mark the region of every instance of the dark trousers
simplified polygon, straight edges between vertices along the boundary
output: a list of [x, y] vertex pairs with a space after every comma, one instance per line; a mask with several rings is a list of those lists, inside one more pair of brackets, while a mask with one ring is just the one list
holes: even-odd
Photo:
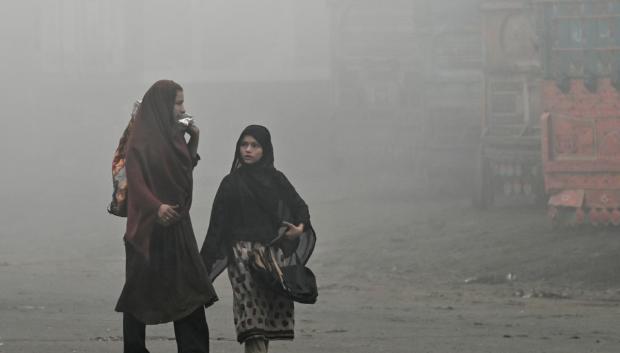
[[[203, 307], [201, 306], [192, 313], [185, 317], [174, 322], [174, 330], [178, 349], [178, 353], [209, 353], [209, 332]], [[123, 312], [123, 323], [124, 353], [150, 353], [146, 348], [145, 339], [146, 325], [138, 320], [130, 314]]]

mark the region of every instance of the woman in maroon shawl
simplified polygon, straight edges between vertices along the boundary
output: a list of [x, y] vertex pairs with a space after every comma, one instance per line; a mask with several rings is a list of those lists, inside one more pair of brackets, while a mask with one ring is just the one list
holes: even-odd
[[[182, 87], [173, 81], [162, 80], [155, 83], [145, 94], [134, 121], [133, 129], [126, 148], [126, 170], [128, 185], [128, 211], [125, 237], [126, 253], [126, 282], [115, 310], [123, 313], [124, 353], [148, 352], [145, 347], [145, 325], [174, 321], [174, 328], [179, 352], [209, 352], [209, 335], [203, 307], [211, 305], [217, 298], [199, 253], [189, 214], [192, 201], [193, 169], [199, 159], [197, 152], [199, 130], [194, 124], [184, 128], [177, 120], [185, 113]], [[189, 143], [185, 139], [185, 133], [190, 135]]]

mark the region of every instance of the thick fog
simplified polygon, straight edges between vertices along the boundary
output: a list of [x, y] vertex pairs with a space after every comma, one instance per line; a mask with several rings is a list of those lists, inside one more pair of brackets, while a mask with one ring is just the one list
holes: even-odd
[[[157, 79], [172, 79], [184, 87], [185, 107], [202, 131], [198, 151], [202, 158], [194, 172], [194, 201], [191, 212], [197, 243], [201, 246], [208, 224], [211, 205], [220, 180], [229, 172], [238, 135], [249, 123], [267, 125], [273, 137], [276, 167], [284, 172], [310, 206], [319, 238], [317, 256], [334, 256], [327, 263], [337, 264], [341, 259], [326, 247], [340, 244], [339, 237], [352, 233], [371, 239], [408, 228], [389, 223], [407, 220], [420, 214], [405, 208], [439, 200], [459, 200], [449, 204], [468, 205], [473, 188], [482, 118], [482, 49], [480, 1], [380, 0], [174, 0], [11, 0], [0, 3], [0, 99], [3, 115], [0, 132], [0, 199], [0, 271], [5, 271], [5, 284], [0, 282], [0, 310], [6, 309], [12, 319], [0, 324], [0, 340], [21, 335], [12, 323], [35, 326], [35, 318], [22, 315], [19, 308], [44, 307], [35, 301], [48, 298], [47, 309], [61, 302], [64, 312], [85, 312], [80, 330], [86, 330], [92, 317], [104, 312], [108, 333], [84, 333], [85, 337], [119, 334], [120, 316], [113, 316], [113, 306], [123, 282], [123, 234], [126, 220], [105, 212], [112, 196], [111, 159], [128, 120], [133, 105]], [[73, 337], [71, 324], [56, 338]], [[402, 265], [390, 264], [379, 269], [393, 272]], [[317, 262], [317, 273], [339, 273], [322, 267]], [[358, 266], [342, 260], [351, 272]], [[15, 304], [22, 297], [34, 303]], [[229, 315], [228, 306], [215, 312]], [[229, 295], [229, 288], [223, 287], [222, 297]], [[370, 257], [364, 250], [355, 257]], [[350, 239], [342, 244], [358, 244]]]
[[204, 214], [196, 219], [203, 232], [211, 199], [219, 181], [229, 170], [235, 142], [242, 128], [253, 122], [269, 126], [273, 133], [277, 165], [297, 179], [308, 179], [310, 173], [324, 172], [312, 136], [323, 130], [330, 131], [324, 122], [329, 112], [329, 7], [325, 2], [253, 1], [69, 1], [24, 1], [4, 2], [1, 6], [2, 77], [6, 83], [1, 93], [5, 116], [2, 128], [2, 160], [5, 165], [0, 191], [7, 204], [2, 208], [3, 238], [29, 238], [28, 245], [38, 247], [58, 234], [91, 232], [99, 226], [109, 230], [109, 236], [122, 237], [121, 220], [106, 214], [106, 206], [111, 198], [111, 158], [128, 120], [133, 101], [140, 98], [153, 82], [163, 78], [175, 80], [185, 88], [186, 108], [203, 131], [199, 151], [203, 158], [195, 176], [197, 193], [194, 212]]
[[[423, 2], [394, 1], [389, 7], [370, 3], [359, 5], [336, 1], [247, 1], [243, 0], [177, 1], [40, 1], [3, 2], [1, 15], [3, 100], [2, 160], [5, 167], [1, 179], [3, 242], [10, 238], [29, 238], [28, 246], [37, 246], [62, 233], [83, 233], [102, 228], [121, 237], [122, 221], [104, 213], [111, 194], [110, 162], [118, 140], [128, 120], [133, 101], [140, 98], [154, 81], [164, 78], [176, 80], [185, 88], [186, 106], [203, 131], [199, 151], [203, 159], [196, 171], [195, 214], [206, 215], [219, 180], [227, 173], [232, 158], [234, 141], [245, 125], [258, 122], [272, 129], [277, 166], [288, 174], [311, 199], [345, 197], [348, 192], [393, 187], [410, 191], [426, 167], [442, 162], [432, 160], [432, 141], [421, 134], [442, 127], [442, 122], [430, 123], [426, 108], [429, 90], [435, 89], [424, 73], [433, 59], [428, 44], [415, 42], [420, 33], [458, 31], [458, 27], [475, 30], [476, 6], [471, 2], [454, 9]], [[357, 76], [374, 75], [359, 101], [347, 101], [348, 67], [379, 66]], [[457, 82], [447, 96], [466, 94], [473, 111], [478, 111], [476, 88]], [[475, 136], [478, 117], [472, 114], [461, 119]], [[469, 67], [446, 68], [475, 76], [477, 57]], [[347, 59], [357, 44], [360, 57], [350, 64]], [[416, 12], [423, 11], [446, 23], [435, 23]], [[204, 231], [207, 217], [196, 217], [197, 228]], [[458, 21], [448, 21], [447, 16], [464, 17]], [[365, 45], [363, 34], [373, 35]]]

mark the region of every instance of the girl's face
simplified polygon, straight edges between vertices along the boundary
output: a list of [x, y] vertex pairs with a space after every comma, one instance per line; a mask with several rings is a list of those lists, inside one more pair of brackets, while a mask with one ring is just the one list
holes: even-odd
[[246, 135], [242, 138], [239, 149], [239, 153], [242, 159], [245, 164], [253, 164], [257, 162], [262, 158], [263, 154], [263, 149], [259, 142], [253, 137], [249, 135]]

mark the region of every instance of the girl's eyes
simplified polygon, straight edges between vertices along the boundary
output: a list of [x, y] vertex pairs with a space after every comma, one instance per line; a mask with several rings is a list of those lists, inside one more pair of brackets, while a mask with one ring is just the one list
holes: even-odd
[[261, 147], [256, 143], [249, 143], [245, 142], [240, 145], [243, 147], [249, 147], [247, 146], [254, 148], [256, 148]]

